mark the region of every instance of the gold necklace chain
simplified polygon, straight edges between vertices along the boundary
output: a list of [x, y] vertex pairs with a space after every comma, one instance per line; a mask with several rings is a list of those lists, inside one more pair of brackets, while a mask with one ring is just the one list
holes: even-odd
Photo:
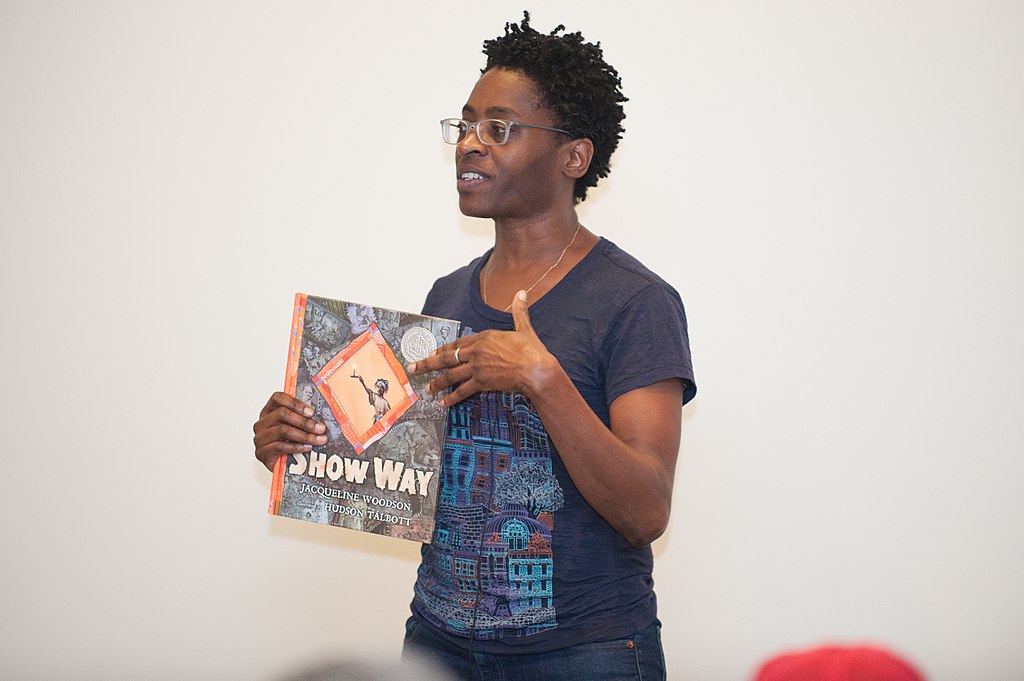
[[[527, 295], [552, 271], [560, 264], [569, 249], [575, 241], [581, 228], [581, 223], [577, 220], [577, 226], [572, 238], [562, 251], [555, 263], [544, 272], [526, 291]], [[490, 265], [490, 259], [484, 269], [482, 287], [482, 298], [484, 303], [487, 304], [487, 285], [489, 277]], [[502, 311], [507, 312], [511, 311], [512, 302]]]

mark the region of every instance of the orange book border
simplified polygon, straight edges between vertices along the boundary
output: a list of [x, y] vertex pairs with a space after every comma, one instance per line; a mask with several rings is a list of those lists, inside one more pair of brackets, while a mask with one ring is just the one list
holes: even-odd
[[[284, 392], [290, 395], [295, 396], [301, 349], [307, 299], [307, 294], [299, 292], [295, 296], [287, 362]], [[290, 454], [277, 458], [274, 466], [270, 499], [268, 512], [278, 516], [281, 501], [285, 471]]]

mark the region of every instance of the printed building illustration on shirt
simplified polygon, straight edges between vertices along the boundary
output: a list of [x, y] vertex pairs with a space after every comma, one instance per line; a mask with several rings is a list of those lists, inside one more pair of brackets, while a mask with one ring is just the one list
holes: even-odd
[[513, 393], [483, 393], [450, 408], [434, 539], [417, 584], [418, 594], [431, 612], [425, 613], [436, 625], [456, 634], [467, 635], [472, 628], [478, 640], [530, 635], [557, 626], [553, 601], [553, 561], [551, 539], [555, 513], [563, 504], [563, 493], [552, 471], [550, 443], [540, 419], [525, 396]]

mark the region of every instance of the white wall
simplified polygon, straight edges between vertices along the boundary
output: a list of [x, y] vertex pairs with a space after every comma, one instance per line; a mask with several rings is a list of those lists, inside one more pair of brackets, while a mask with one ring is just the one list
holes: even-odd
[[[264, 515], [270, 477], [251, 457], [251, 424], [267, 395], [282, 383], [291, 298], [296, 289], [417, 310], [431, 281], [489, 246], [490, 226], [458, 215], [448, 149], [438, 140], [437, 119], [458, 113], [481, 65], [480, 43], [517, 18], [518, 6], [456, 5], [458, 13], [410, 0], [383, 5], [328, 2], [0, 2], [0, 225], [2, 229], [2, 446], [7, 470], [0, 530], [0, 677], [14, 679], [272, 679], [326, 657], [398, 654], [418, 547]], [[672, 526], [656, 546], [658, 587], [671, 678], [716, 681], [749, 678], [759, 661], [781, 649], [832, 640], [884, 642], [917, 661], [935, 681], [1024, 679], [1024, 510], [1022, 444], [1024, 229], [1024, 5], [964, 0], [957, 2], [544, 3], [533, 12], [539, 29], [563, 22], [602, 43], [630, 95], [626, 135], [611, 176], [581, 211], [585, 224], [631, 251], [676, 285], [687, 302], [700, 395], [687, 410]], [[381, 236], [393, 250], [374, 259], [343, 256]], [[405, 284], [378, 284], [381, 264], [406, 273]]]

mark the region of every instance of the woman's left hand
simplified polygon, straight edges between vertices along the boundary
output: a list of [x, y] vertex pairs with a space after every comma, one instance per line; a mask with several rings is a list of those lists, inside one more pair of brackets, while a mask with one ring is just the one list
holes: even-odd
[[454, 386], [451, 392], [439, 402], [444, 406], [451, 406], [479, 392], [488, 391], [504, 391], [519, 392], [529, 397], [542, 388], [547, 378], [560, 368], [556, 359], [544, 346], [531, 324], [525, 291], [520, 291], [514, 299], [512, 307], [514, 331], [489, 330], [465, 337], [440, 347], [428, 358], [411, 364], [406, 368], [409, 374], [418, 375], [436, 371], [442, 372], [426, 387], [433, 394]]

